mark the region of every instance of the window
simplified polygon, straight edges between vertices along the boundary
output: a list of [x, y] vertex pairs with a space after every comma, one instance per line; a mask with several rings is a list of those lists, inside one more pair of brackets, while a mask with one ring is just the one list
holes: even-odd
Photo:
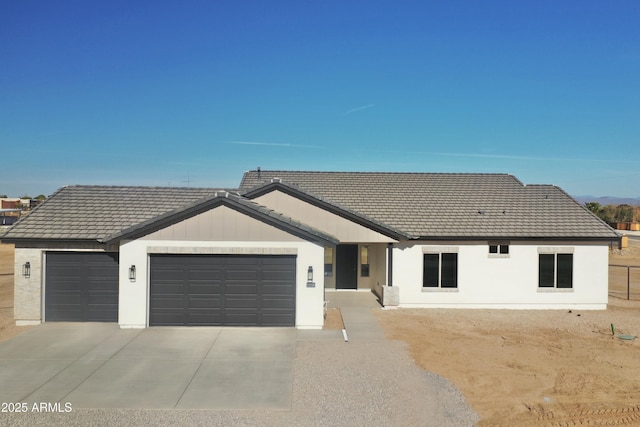
[[569, 253], [539, 253], [539, 288], [572, 288], [573, 264], [573, 254]]
[[330, 248], [325, 248], [324, 257], [324, 273], [325, 277], [329, 277], [333, 276], [333, 252], [334, 252], [333, 248], [329, 247]]
[[490, 245], [489, 246], [489, 253], [492, 254], [509, 254], [509, 245], [507, 244], [498, 244], [492, 245], [494, 244]]
[[501, 241], [489, 241], [489, 258], [505, 258], [509, 257], [509, 242]]
[[361, 277], [369, 277], [369, 265], [368, 246], [361, 246], [360, 249], [360, 255], [361, 273]]
[[425, 253], [423, 263], [423, 287], [428, 288], [457, 288], [458, 253]]

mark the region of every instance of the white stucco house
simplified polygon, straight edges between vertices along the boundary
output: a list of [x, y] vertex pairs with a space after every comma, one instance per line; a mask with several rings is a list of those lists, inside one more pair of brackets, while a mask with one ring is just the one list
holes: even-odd
[[555, 309], [605, 309], [608, 301], [608, 248], [621, 237], [562, 190], [552, 185], [525, 185], [508, 174], [393, 173], [266, 171], [246, 171], [238, 189], [83, 186], [64, 186], [1, 237], [2, 241], [15, 244], [15, 318], [18, 325], [54, 321], [116, 321], [123, 329], [165, 325], [292, 326], [299, 328], [322, 328], [326, 289], [374, 291], [385, 307]]

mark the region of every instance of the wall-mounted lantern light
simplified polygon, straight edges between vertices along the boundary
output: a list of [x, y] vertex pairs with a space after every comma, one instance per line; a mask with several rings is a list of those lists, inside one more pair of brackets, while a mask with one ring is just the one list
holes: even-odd
[[23, 266], [22, 273], [23, 277], [28, 278], [30, 277], [30, 262], [25, 262], [25, 263]]
[[315, 283], [313, 281], [313, 267], [311, 266], [308, 267], [307, 278], [307, 287], [315, 287]]
[[136, 280], [136, 269], [135, 265], [131, 265], [131, 266], [129, 269], [129, 279], [131, 282], [135, 282]]

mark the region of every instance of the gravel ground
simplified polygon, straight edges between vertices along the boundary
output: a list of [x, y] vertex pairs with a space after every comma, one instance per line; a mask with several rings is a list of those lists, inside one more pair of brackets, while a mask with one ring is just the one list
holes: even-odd
[[259, 426], [472, 426], [478, 421], [478, 416], [469, 406], [459, 391], [445, 379], [419, 369], [409, 357], [403, 343], [384, 340], [364, 342], [298, 342], [296, 351], [294, 379], [291, 410], [236, 410], [230, 411], [192, 410], [134, 410], [74, 409], [68, 413], [30, 413], [16, 414], [0, 413], [0, 424], [5, 426], [110, 425], [116, 426], [231, 425]]

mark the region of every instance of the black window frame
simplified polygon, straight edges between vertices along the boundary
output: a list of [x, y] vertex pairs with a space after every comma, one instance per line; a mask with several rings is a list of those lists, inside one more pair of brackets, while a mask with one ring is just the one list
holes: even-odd
[[490, 243], [489, 244], [489, 254], [492, 255], [509, 255], [510, 251], [509, 247], [509, 243], [500, 242], [492, 242]]
[[457, 252], [442, 252], [436, 253], [431, 252], [423, 254], [423, 272], [422, 289], [458, 289], [458, 271], [459, 261]]
[[573, 266], [574, 264], [573, 253], [554, 252], [554, 253], [539, 253], [538, 278], [538, 287], [544, 289], [573, 289]]

